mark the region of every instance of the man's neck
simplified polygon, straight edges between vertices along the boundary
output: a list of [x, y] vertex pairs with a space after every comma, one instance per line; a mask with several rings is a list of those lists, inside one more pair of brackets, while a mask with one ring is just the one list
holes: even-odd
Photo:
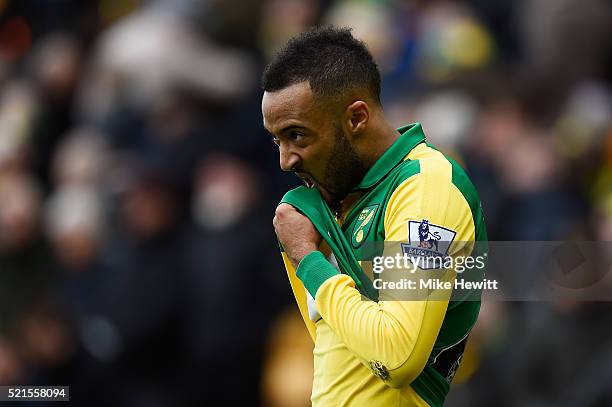
[[399, 137], [400, 133], [385, 120], [381, 119], [373, 126], [371, 135], [364, 140], [364, 147], [366, 162], [369, 170], [378, 160]]
[[[368, 171], [376, 162], [399, 137], [400, 133], [393, 127], [384, 120], [382, 120], [372, 128], [371, 134], [364, 141], [363, 151], [368, 152], [362, 156], [366, 161]], [[353, 205], [362, 196], [362, 191], [357, 191], [349, 194], [344, 198], [332, 209], [337, 217], [340, 224], [342, 224]]]

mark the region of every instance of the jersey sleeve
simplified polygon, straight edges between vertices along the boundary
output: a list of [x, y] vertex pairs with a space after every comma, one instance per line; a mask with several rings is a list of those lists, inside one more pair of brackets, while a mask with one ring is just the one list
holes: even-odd
[[[322, 318], [361, 362], [392, 387], [400, 387], [416, 378], [424, 368], [436, 340], [446, 313], [450, 292], [433, 300], [426, 296], [421, 300], [404, 301], [400, 292], [386, 292], [380, 296], [378, 302], [364, 300], [350, 277], [338, 273], [321, 253], [315, 252], [304, 258], [297, 271], [297, 275], [314, 298]], [[469, 245], [474, 239], [474, 224], [469, 206], [458, 189], [452, 184], [452, 169], [450, 163], [443, 158], [420, 161], [420, 172], [405, 179], [395, 188], [386, 206], [384, 218], [385, 241], [392, 246], [391, 242], [409, 242], [410, 222], [419, 223], [426, 219], [431, 229], [440, 228], [453, 232], [453, 239], [448, 245], [447, 254], [453, 256], [465, 251], [470, 251]]]

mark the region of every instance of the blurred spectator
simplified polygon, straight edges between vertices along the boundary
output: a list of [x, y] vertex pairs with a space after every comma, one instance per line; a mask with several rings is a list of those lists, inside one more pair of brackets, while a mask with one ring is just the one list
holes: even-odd
[[34, 47], [30, 62], [37, 97], [40, 102], [34, 118], [28, 143], [32, 161], [32, 169], [43, 182], [45, 187], [50, 186], [49, 173], [51, 158], [57, 143], [63, 135], [71, 127], [72, 102], [76, 87], [79, 80], [81, 60], [81, 51], [76, 38], [69, 34], [51, 34]]
[[101, 38], [91, 71], [87, 76], [92, 79], [85, 82], [80, 104], [86, 118], [100, 120], [108, 116], [113, 104], [121, 100], [138, 109], [151, 107], [151, 103], [168, 96], [173, 90], [180, 89], [198, 94], [210, 101], [223, 102], [244, 96], [251, 88], [256, 80], [253, 62], [245, 54], [222, 47], [209, 40], [192, 25], [189, 20], [167, 8], [151, 5], [131, 15], [110, 28]]
[[291, 37], [305, 30], [315, 23], [320, 14], [322, 6], [321, 2], [317, 0], [271, 0], [264, 2], [264, 7], [259, 35], [261, 46], [267, 58], [271, 58], [274, 53]]
[[[177, 326], [180, 319], [177, 306], [180, 297], [179, 284], [182, 272], [181, 251], [181, 225], [176, 223], [178, 202], [172, 184], [155, 168], [135, 162], [129, 169], [131, 173], [122, 175], [127, 182], [117, 197], [118, 210], [116, 214], [117, 230], [107, 247], [110, 251], [105, 256], [116, 276], [106, 299], [112, 299], [106, 312], [109, 319], [107, 325], [111, 330], [111, 339], [117, 342], [119, 354], [112, 355], [113, 383], [117, 386], [111, 403], [121, 405], [171, 405], [174, 399], [180, 404], [184, 397], [179, 389], [178, 367], [180, 363], [178, 353], [181, 348], [176, 333]], [[101, 269], [102, 273], [108, 274], [108, 270]]]
[[26, 380], [41, 370], [52, 368], [70, 355], [69, 335], [66, 324], [53, 300], [54, 279], [52, 257], [47, 244], [41, 233], [40, 217], [41, 193], [33, 179], [21, 174], [9, 173], [0, 176], [0, 338], [6, 337], [12, 342], [2, 345], [2, 350], [6, 355], [4, 383], [10, 384], [17, 380]]
[[38, 101], [35, 95], [32, 85], [26, 81], [14, 80], [5, 85], [0, 93], [0, 135], [0, 170], [6, 171], [21, 170], [26, 170], [30, 163], [30, 152], [27, 146], [30, 140], [32, 125], [34, 118], [39, 107]]
[[105, 136], [94, 129], [85, 128], [75, 128], [68, 134], [63, 136], [61, 143], [58, 145], [53, 158], [52, 167], [52, 175], [54, 183], [59, 186], [69, 185], [98, 187], [102, 187], [107, 180], [105, 176], [111, 164], [113, 157], [109, 153], [107, 146], [104, 140]]
[[8, 385], [12, 383], [16, 383], [22, 381], [23, 379], [25, 367], [19, 359], [13, 344], [2, 336], [0, 336], [0, 383], [3, 385]]
[[[264, 345], [267, 329], [278, 309], [288, 303], [288, 295], [280, 277], [282, 272], [275, 239], [269, 227], [268, 207], [263, 204], [259, 177], [242, 162], [227, 155], [215, 155], [203, 162], [196, 173], [193, 208], [196, 224], [189, 235], [186, 245], [186, 275], [183, 299], [185, 307], [183, 334], [188, 355], [191, 376], [185, 378], [187, 384], [195, 386], [206, 376], [202, 394], [194, 393], [194, 405], [208, 404], [257, 405], [261, 397], [260, 392]], [[235, 391], [235, 382], [241, 383], [240, 393]]]
[[102, 216], [101, 199], [95, 192], [84, 187], [80, 187], [66, 187], [57, 191], [50, 199], [48, 205], [47, 222], [48, 234], [52, 242], [59, 261], [69, 270], [76, 273], [86, 266], [97, 251], [99, 246], [103, 243], [104, 225], [104, 220]]
[[312, 359], [313, 343], [308, 332], [303, 329], [303, 321], [298, 311], [293, 308], [280, 314], [270, 329], [267, 340], [267, 357], [265, 363], [265, 373], [263, 379], [263, 389], [264, 405], [272, 407], [298, 407], [310, 405], [313, 372]]

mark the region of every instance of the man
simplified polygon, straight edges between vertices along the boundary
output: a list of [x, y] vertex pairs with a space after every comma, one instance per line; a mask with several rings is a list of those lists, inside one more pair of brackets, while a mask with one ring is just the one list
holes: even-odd
[[403, 242], [408, 249], [424, 250], [419, 228], [427, 228], [428, 239], [445, 250], [437, 254], [453, 256], [471, 254], [474, 240], [487, 240], [482, 213], [475, 189], [461, 168], [426, 143], [420, 124], [409, 125], [396, 130], [385, 119], [380, 101], [380, 76], [376, 65], [364, 44], [353, 37], [349, 29], [326, 27], [313, 29], [290, 40], [265, 70], [262, 80], [264, 91], [262, 106], [264, 125], [279, 147], [281, 170], [295, 172], [309, 188], [316, 189], [334, 214], [343, 236], [321, 236], [321, 226], [290, 204], [279, 205], [273, 222], [296, 299], [305, 322], [315, 342], [312, 402], [314, 406], [407, 406], [442, 405], [462, 356], [467, 336], [478, 315], [480, 301], [419, 300], [402, 302], [401, 296], [387, 293], [378, 298], [370, 297], [347, 267], [336, 267], [334, 255], [328, 256], [328, 246], [349, 247], [348, 255], [365, 261], [364, 245], [379, 242]]

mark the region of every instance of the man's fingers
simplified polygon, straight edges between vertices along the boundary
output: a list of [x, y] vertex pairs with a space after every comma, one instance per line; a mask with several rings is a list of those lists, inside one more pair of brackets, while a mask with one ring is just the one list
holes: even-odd
[[290, 211], [294, 211], [294, 209], [291, 205], [285, 204], [283, 203], [278, 206], [275, 211], [275, 215], [273, 219], [273, 226], [278, 235], [278, 229], [284, 220], [286, 220], [288, 216]]
[[281, 220], [288, 215], [293, 212], [295, 212], [295, 208], [289, 204], [283, 203], [278, 206], [277, 207], [275, 213], [275, 218], [281, 219]]
[[293, 212], [297, 212], [294, 207], [288, 204], [283, 203], [278, 206], [275, 211], [275, 215], [273, 219], [273, 225], [276, 229], [285, 221], [286, 221]]

